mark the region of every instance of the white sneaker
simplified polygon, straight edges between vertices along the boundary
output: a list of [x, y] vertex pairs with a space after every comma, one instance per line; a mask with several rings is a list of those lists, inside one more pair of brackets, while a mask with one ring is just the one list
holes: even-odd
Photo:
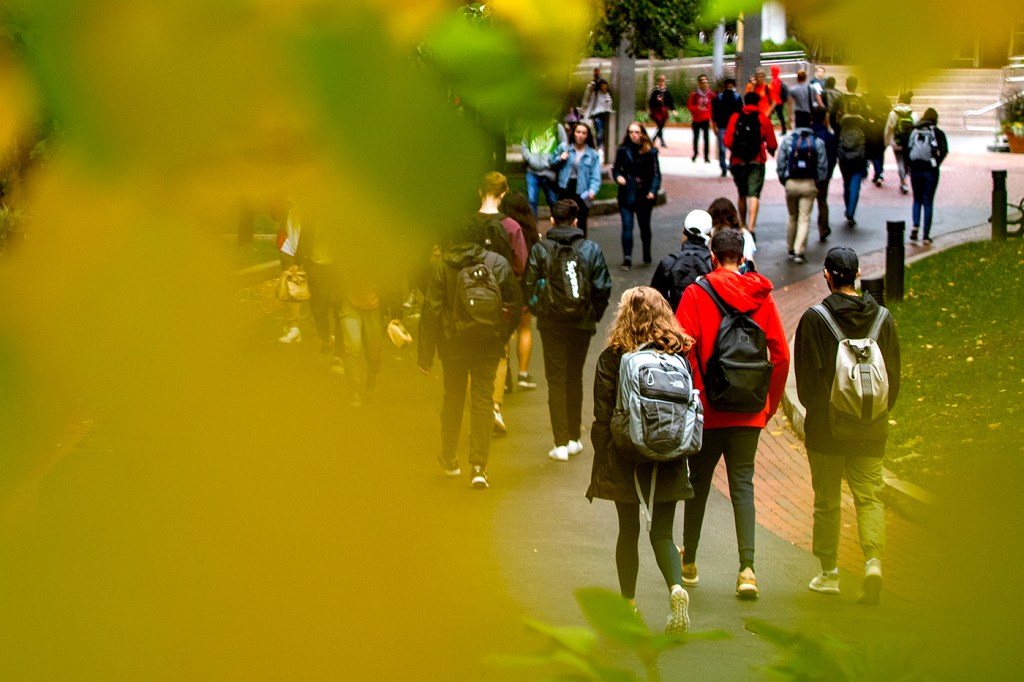
[[551, 459], [558, 461], [565, 462], [569, 460], [569, 452], [567, 446], [555, 446], [548, 454]]
[[507, 433], [507, 428], [500, 410], [494, 408], [493, 413], [493, 432], [499, 435], [503, 435]]
[[279, 338], [279, 342], [287, 344], [301, 342], [301, 330], [297, 327], [291, 327], [288, 332]]
[[809, 584], [809, 589], [824, 594], [839, 594], [839, 573], [837, 568], [831, 571], [823, 571], [814, 577]]
[[570, 440], [566, 447], [567, 451], [570, 456], [577, 455], [581, 453], [583, 449], [583, 443], [579, 440]]
[[665, 633], [681, 633], [686, 632], [690, 624], [688, 609], [689, 596], [685, 589], [677, 586], [672, 592], [670, 598], [670, 615], [668, 616]]
[[858, 597], [858, 603], [875, 605], [879, 603], [882, 583], [882, 574], [880, 560], [876, 558], [866, 561], [865, 576], [861, 591]]

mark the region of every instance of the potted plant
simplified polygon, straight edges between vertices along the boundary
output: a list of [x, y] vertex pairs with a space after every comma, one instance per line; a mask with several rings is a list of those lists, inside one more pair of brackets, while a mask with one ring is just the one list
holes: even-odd
[[1024, 92], [1019, 92], [1007, 99], [1003, 107], [1002, 125], [1011, 153], [1024, 153]]

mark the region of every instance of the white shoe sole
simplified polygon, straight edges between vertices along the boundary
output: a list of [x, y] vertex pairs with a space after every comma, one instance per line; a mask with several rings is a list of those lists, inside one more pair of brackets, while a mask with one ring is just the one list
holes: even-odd
[[672, 612], [669, 616], [666, 626], [665, 633], [682, 633], [687, 631], [690, 626], [690, 622], [688, 611], [689, 596], [685, 590], [671, 593], [670, 602]]
[[569, 459], [569, 455], [567, 449], [563, 449], [562, 453], [558, 452], [558, 447], [549, 451], [548, 455], [550, 459], [561, 462], [567, 462]]
[[485, 489], [489, 487], [488, 481], [482, 477], [473, 477], [471, 481], [471, 488], [478, 489]]
[[832, 595], [837, 595], [841, 592], [838, 586], [830, 586], [817, 584], [812, 581], [808, 586], [810, 590], [823, 594]]

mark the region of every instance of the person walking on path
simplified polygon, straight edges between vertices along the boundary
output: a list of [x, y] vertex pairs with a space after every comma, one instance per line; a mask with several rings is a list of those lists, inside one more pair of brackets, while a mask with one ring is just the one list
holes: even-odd
[[743, 107], [743, 99], [736, 90], [734, 78], [725, 78], [723, 86], [723, 90], [715, 96], [712, 102], [712, 125], [718, 140], [718, 158], [721, 171], [721, 177], [726, 177], [728, 169], [727, 147], [725, 143], [726, 130], [733, 115], [741, 112]]
[[[491, 398], [497, 366], [504, 346], [518, 322], [518, 314], [521, 303], [519, 286], [509, 263], [501, 254], [485, 250], [481, 243], [480, 224], [471, 216], [453, 232], [449, 247], [434, 268], [423, 300], [419, 330], [418, 365], [421, 373], [428, 376], [436, 353], [442, 364], [444, 394], [441, 412], [441, 448], [437, 461], [447, 476], [460, 476], [461, 470], [457, 454], [468, 383], [470, 404], [469, 462], [471, 466], [471, 487], [480, 489], [489, 487], [487, 472], [493, 420]], [[483, 301], [486, 305], [474, 306], [475, 301]]]
[[827, 241], [832, 232], [829, 220], [828, 189], [838, 161], [838, 141], [836, 137], [828, 128], [826, 124], [827, 112], [824, 108], [815, 108], [812, 112], [812, 120], [811, 129], [817, 138], [823, 142], [826, 151], [827, 163], [827, 171], [825, 180], [818, 182], [817, 187], [818, 225], [819, 241], [823, 243]]
[[909, 190], [906, 181], [908, 173], [905, 151], [911, 131], [917, 123], [917, 119], [911, 108], [912, 91], [905, 91], [899, 94], [897, 103], [887, 117], [884, 133], [884, 146], [891, 146], [897, 165], [899, 180], [899, 189], [902, 194], [907, 194]]
[[583, 109], [584, 118], [589, 118], [593, 121], [597, 150], [603, 161], [605, 150], [606, 133], [608, 129], [608, 123], [613, 107], [613, 102], [608, 82], [601, 78], [597, 85], [597, 92]]
[[632, 265], [634, 217], [639, 228], [642, 246], [642, 257], [644, 265], [651, 264], [651, 217], [661, 182], [661, 176], [658, 152], [643, 126], [638, 122], [633, 122], [627, 127], [627, 131], [617, 151], [611, 170], [611, 175], [618, 185], [617, 200], [621, 221], [621, 240], [623, 252], [623, 261], [619, 269], [629, 271]]
[[856, 97], [851, 97], [846, 100], [841, 120], [841, 126], [837, 135], [838, 141], [838, 164], [843, 178], [844, 192], [844, 211], [847, 227], [856, 227], [855, 215], [859, 199], [861, 187], [867, 173], [866, 140], [866, 121], [861, 115], [861, 99]]
[[660, 139], [662, 148], [667, 148], [663, 134], [663, 129], [670, 116], [675, 116], [677, 112], [672, 94], [667, 89], [665, 75], [658, 75], [657, 84], [649, 96], [648, 104], [650, 117], [657, 127], [657, 131], [653, 138], [652, 142]]
[[698, 156], [699, 138], [703, 133], [704, 145], [704, 158], [706, 163], [710, 163], [709, 132], [712, 109], [712, 103], [716, 94], [709, 89], [707, 76], [700, 74], [697, 80], [697, 88], [690, 94], [687, 104], [688, 109], [691, 114], [691, 125], [693, 137], [693, 150], [692, 161], [696, 162]]
[[[866, 563], [864, 584], [859, 600], [865, 603], [878, 603], [881, 586], [881, 555], [885, 542], [885, 513], [880, 495], [883, 483], [882, 462], [886, 439], [884, 428], [879, 438], [847, 440], [834, 437], [830, 419], [830, 398], [836, 373], [836, 359], [840, 341], [820, 311], [810, 307], [801, 317], [794, 340], [795, 375], [799, 400], [806, 410], [804, 426], [805, 438], [814, 494], [813, 553], [819, 560], [822, 571], [810, 581], [809, 589], [825, 594], [839, 594], [838, 554], [840, 539], [841, 481], [846, 478], [855, 502], [860, 540]], [[851, 247], [839, 246], [829, 250], [824, 262], [824, 277], [830, 293], [821, 303], [834, 324], [848, 339], [867, 339], [878, 320], [876, 343], [884, 361], [888, 384], [888, 410], [896, 403], [900, 387], [900, 349], [896, 326], [890, 314], [867, 294], [859, 296], [854, 285], [860, 275], [858, 255]]]
[[797, 82], [789, 91], [789, 100], [791, 104], [792, 117], [791, 122], [793, 128], [797, 127], [801, 124], [796, 120], [802, 118], [808, 126], [814, 109], [824, 107], [821, 97], [815, 89], [807, 81], [807, 71], [801, 68], [796, 74]]
[[910, 134], [906, 151], [913, 193], [912, 219], [913, 225], [910, 235], [912, 241], [918, 239], [923, 207], [923, 243], [931, 244], [931, 230], [934, 198], [939, 180], [939, 168], [949, 153], [947, 139], [945, 133], [937, 127], [937, 112], [932, 108], [928, 108]]
[[[528, 203], [528, 198], [517, 190], [512, 190], [505, 195], [499, 206], [500, 211], [520, 224], [528, 252], [540, 240], [535, 218]], [[537, 387], [535, 380], [529, 373], [529, 369], [533, 346], [532, 317], [524, 305], [516, 334], [517, 339], [516, 348], [518, 364], [518, 376], [516, 382], [517, 388], [529, 390]], [[523, 296], [524, 301], [528, 299], [524, 283]]]
[[885, 127], [889, 115], [892, 111], [891, 102], [885, 94], [877, 90], [870, 90], [862, 96], [862, 114], [865, 119], [865, 125], [866, 145], [865, 149], [866, 157], [872, 171], [872, 183], [877, 187], [881, 187], [884, 182]]
[[789, 120], [786, 109], [789, 99], [789, 88], [785, 83], [781, 76], [781, 68], [777, 65], [771, 65], [771, 70], [772, 78], [768, 86], [770, 92], [772, 103], [772, 107], [770, 111], [774, 112], [780, 123], [780, 133], [784, 136], [787, 132], [787, 121]]
[[[700, 285], [687, 287], [675, 316], [684, 332], [696, 340], [691, 352], [691, 366], [697, 369], [693, 378], [704, 408], [703, 444], [698, 454], [688, 458], [694, 497], [685, 503], [682, 557], [684, 586], [696, 585], [699, 581], [696, 558], [706, 506], [714, 471], [720, 459], [725, 458], [730, 495], [734, 513], [739, 559], [736, 593], [739, 598], [756, 598], [759, 593], [754, 567], [756, 518], [753, 481], [755, 457], [760, 433], [779, 406], [789, 370], [789, 350], [779, 313], [771, 293], [773, 287], [768, 279], [757, 273], [741, 274], [743, 239], [737, 230], [721, 230], [711, 240], [712, 260], [715, 268]], [[709, 383], [708, 366], [717, 350], [723, 312], [709, 292], [702, 288], [708, 284], [725, 305], [748, 316], [763, 331], [771, 369], [764, 405], [756, 412], [720, 411], [711, 403], [705, 389]]]
[[521, 145], [521, 153], [526, 169], [526, 185], [529, 204], [535, 217], [538, 213], [539, 197], [542, 191], [549, 207], [553, 206], [558, 199], [556, 172], [551, 167], [551, 159], [559, 145], [567, 142], [567, 134], [564, 126], [553, 119], [548, 126], [538, 131], [531, 129], [526, 129]]
[[712, 220], [711, 238], [718, 232], [725, 229], [733, 229], [740, 233], [743, 239], [743, 262], [740, 267], [740, 273], [756, 272], [756, 257], [757, 251], [756, 242], [740, 221], [739, 214], [733, 202], [725, 197], [717, 197], [709, 206], [707, 210]]
[[[301, 224], [293, 213], [289, 200], [279, 199], [268, 205], [268, 213], [271, 219], [278, 227], [277, 243], [281, 268], [282, 272], [299, 270], [296, 261], [296, 255], [301, 233]], [[301, 342], [301, 331], [298, 325], [300, 317], [300, 303], [296, 301], [288, 301], [283, 303], [285, 311], [285, 332], [277, 341], [288, 344]]]
[[738, 208], [741, 220], [751, 235], [755, 235], [760, 193], [763, 187], [767, 154], [775, 154], [777, 143], [773, 128], [768, 118], [759, 108], [760, 96], [755, 92], [748, 92], [744, 97], [744, 106], [741, 112], [732, 116], [725, 135], [725, 143], [731, 150], [731, 168], [738, 195]]
[[577, 217], [579, 229], [587, 236], [587, 220], [589, 213], [589, 208], [601, 186], [601, 174], [600, 159], [595, 147], [593, 135], [589, 125], [581, 122], [573, 124], [570, 142], [560, 144], [551, 160], [551, 166], [558, 172], [558, 183], [560, 198], [575, 201], [578, 210]]
[[779, 149], [777, 168], [778, 178], [785, 188], [788, 213], [787, 232], [787, 246], [789, 257], [797, 264], [806, 263], [805, 254], [809, 230], [810, 217], [818, 191], [818, 184], [826, 181], [828, 169], [827, 155], [824, 143], [808, 126], [810, 121], [810, 112], [798, 112], [796, 117], [797, 127], [783, 141]]
[[597, 243], [587, 239], [576, 225], [576, 204], [569, 200], [560, 200], [552, 210], [552, 227], [541, 241], [531, 249], [524, 286], [531, 294], [528, 304], [531, 312], [537, 317], [537, 325], [541, 338], [548, 392], [548, 405], [555, 446], [548, 453], [552, 460], [565, 461], [582, 451], [581, 432], [583, 389], [583, 369], [591, 338], [596, 332], [596, 325], [609, 304], [612, 282], [602, 251]]
[[650, 287], [660, 292], [673, 312], [677, 309], [684, 290], [698, 278], [712, 271], [710, 252], [707, 244], [712, 230], [712, 217], [707, 211], [696, 209], [687, 214], [684, 220], [681, 249], [663, 258], [656, 269]]
[[[528, 250], [521, 226], [513, 219], [500, 212], [500, 204], [508, 190], [507, 178], [499, 172], [490, 172], [484, 176], [478, 191], [481, 201], [481, 207], [476, 216], [478, 227], [478, 239], [482, 246], [501, 255], [509, 262], [517, 282], [521, 282], [525, 269]], [[500, 435], [506, 435], [507, 427], [502, 412], [510, 355], [508, 342], [513, 328], [509, 333], [496, 369], [492, 397], [493, 419], [493, 430]]]
[[756, 105], [759, 111], [768, 119], [775, 107], [776, 101], [773, 97], [771, 87], [766, 81], [765, 71], [762, 67], [755, 70], [753, 79], [746, 87], [745, 94], [754, 93], [758, 95], [758, 99]]
[[652, 483], [655, 490], [649, 537], [656, 561], [669, 592], [670, 611], [666, 631], [681, 632], [689, 627], [688, 594], [684, 589], [679, 555], [673, 537], [675, 508], [678, 501], [693, 498], [693, 491], [688, 479], [686, 457], [669, 462], [636, 464], [618, 451], [612, 436], [610, 423], [616, 406], [621, 359], [624, 353], [636, 351], [641, 345], [650, 344], [658, 350], [670, 353], [687, 353], [693, 341], [679, 329], [668, 306], [658, 292], [648, 287], [635, 287], [623, 292], [610, 332], [607, 345], [598, 359], [594, 383], [594, 419], [591, 436], [594, 452], [591, 480], [586, 496], [592, 502], [594, 497], [614, 501], [618, 517], [618, 534], [615, 553], [616, 566], [621, 595], [635, 605], [635, 594], [639, 565], [640, 508], [636, 486], [640, 487], [645, 499], [649, 499]]

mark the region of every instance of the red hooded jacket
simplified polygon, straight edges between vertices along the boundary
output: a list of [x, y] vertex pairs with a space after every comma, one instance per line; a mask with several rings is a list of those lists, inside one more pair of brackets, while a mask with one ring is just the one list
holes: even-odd
[[713, 352], [722, 318], [716, 305], [707, 292], [695, 285], [685, 288], [676, 316], [682, 328], [696, 340], [689, 357], [694, 377], [695, 387], [701, 391], [701, 398], [705, 412], [704, 428], [717, 428], [743, 426], [763, 428], [778, 408], [787, 380], [790, 362], [790, 354], [781, 320], [771, 292], [773, 287], [768, 279], [757, 273], [742, 274], [719, 267], [707, 276], [708, 281], [723, 300], [741, 312], [746, 312], [765, 332], [768, 344], [769, 358], [774, 365], [765, 409], [757, 413], [747, 413], [718, 411], [708, 403], [705, 397], [701, 368], [705, 367]]
[[[727, 148], [732, 148], [735, 132], [736, 123], [740, 115], [759, 112], [759, 117], [762, 135], [762, 145], [760, 153], [752, 163], [764, 164], [767, 160], [768, 151], [773, 155], [777, 149], [778, 145], [773, 126], [769, 120], [756, 106], [744, 105], [740, 114], [734, 114], [730, 120], [724, 138], [724, 143]], [[744, 162], [731, 154], [731, 164], [737, 165]]]

